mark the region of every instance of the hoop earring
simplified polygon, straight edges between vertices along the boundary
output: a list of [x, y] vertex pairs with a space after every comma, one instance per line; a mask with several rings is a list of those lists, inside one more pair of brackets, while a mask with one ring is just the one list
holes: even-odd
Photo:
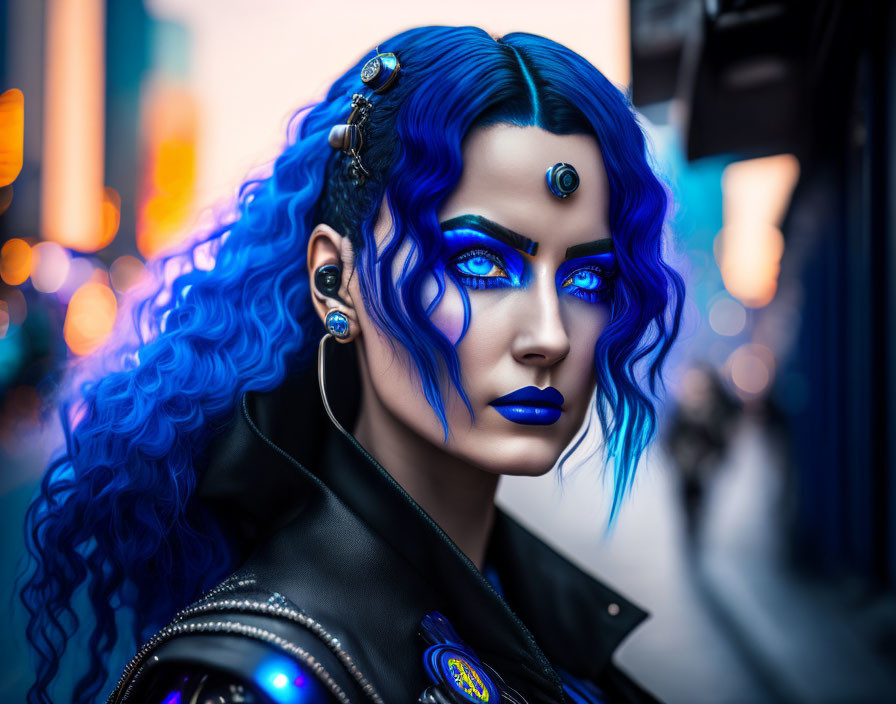
[[326, 393], [325, 366], [325, 350], [327, 340], [335, 336], [330, 333], [326, 333], [320, 340], [318, 354], [318, 374], [320, 394], [325, 411], [334, 425], [349, 439], [354, 439], [351, 435], [339, 422], [336, 418], [329, 404]]

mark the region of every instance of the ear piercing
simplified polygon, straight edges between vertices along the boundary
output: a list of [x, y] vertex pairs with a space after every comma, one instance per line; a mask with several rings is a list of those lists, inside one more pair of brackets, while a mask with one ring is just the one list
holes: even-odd
[[334, 264], [330, 264], [319, 267], [315, 272], [314, 277], [314, 285], [318, 292], [325, 296], [341, 301], [338, 292], [341, 285], [341, 270], [339, 266]]
[[[329, 298], [333, 298], [341, 302], [338, 292], [341, 285], [341, 268], [333, 263], [319, 267], [314, 274], [314, 285], [318, 292]], [[328, 312], [325, 319], [325, 327], [332, 336], [338, 339], [346, 339], [351, 335], [349, 319], [340, 311], [333, 309]]]
[[546, 178], [547, 184], [551, 192], [560, 199], [566, 199], [579, 187], [579, 177], [576, 170], [572, 165], [560, 162], [547, 169]]
[[349, 320], [344, 314], [336, 310], [332, 310], [328, 312], [325, 321], [325, 325], [329, 333], [338, 339], [346, 339], [351, 335]]

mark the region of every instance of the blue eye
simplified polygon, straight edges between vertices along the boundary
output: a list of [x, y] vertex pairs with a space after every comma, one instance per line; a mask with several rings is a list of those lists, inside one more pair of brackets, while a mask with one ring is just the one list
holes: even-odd
[[609, 273], [597, 268], [588, 267], [578, 269], [570, 274], [561, 285], [562, 289], [571, 295], [591, 303], [608, 300], [609, 294]]
[[497, 268], [491, 260], [481, 255], [477, 255], [458, 262], [456, 267], [463, 273], [475, 276], [487, 276]]
[[472, 288], [481, 289], [509, 285], [510, 281], [501, 258], [485, 249], [472, 249], [464, 252], [453, 259], [451, 263], [459, 274], [463, 284]]
[[584, 269], [574, 272], [567, 280], [568, 284], [574, 285], [578, 288], [591, 291], [597, 289], [602, 283], [600, 278], [597, 273], [591, 270]]

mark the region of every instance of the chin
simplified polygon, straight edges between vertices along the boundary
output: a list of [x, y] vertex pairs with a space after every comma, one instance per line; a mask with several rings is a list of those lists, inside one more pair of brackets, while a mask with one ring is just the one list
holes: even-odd
[[477, 457], [475, 461], [482, 469], [493, 474], [527, 476], [540, 476], [550, 471], [560, 456], [564, 446], [552, 441], [542, 438], [513, 438], [505, 440], [496, 441], [497, 451], [485, 457]]

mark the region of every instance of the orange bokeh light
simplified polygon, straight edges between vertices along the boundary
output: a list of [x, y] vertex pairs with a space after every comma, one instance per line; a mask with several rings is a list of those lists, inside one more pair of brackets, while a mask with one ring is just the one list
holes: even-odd
[[771, 225], [759, 223], [737, 223], [726, 227], [718, 234], [716, 242], [716, 257], [725, 287], [730, 294], [745, 306], [752, 308], [760, 308], [771, 302], [776, 294], [781, 259], [784, 249], [784, 240], [781, 231]]
[[28, 278], [31, 272], [32, 260], [32, 253], [30, 245], [20, 238], [14, 238], [7, 241], [0, 249], [0, 277], [6, 284], [14, 286], [24, 283]]
[[776, 293], [781, 260], [784, 250], [784, 237], [779, 229], [799, 177], [799, 162], [793, 155], [783, 154], [774, 156], [735, 162], [725, 168], [722, 178], [724, 227], [716, 238], [715, 253], [724, 284], [729, 293], [744, 305], [753, 308], [763, 307], [772, 301]]
[[121, 202], [121, 198], [117, 191], [110, 187], [105, 187], [103, 192], [102, 211], [102, 235], [94, 251], [101, 249], [111, 243], [118, 231], [120, 224]]
[[104, 176], [105, 24], [105, 3], [100, 0], [49, 0], [46, 4], [46, 44], [44, 102], [44, 125], [41, 170], [41, 233], [44, 239], [55, 241], [70, 249], [83, 252], [95, 251], [100, 248], [103, 233], [102, 208]]
[[0, 187], [6, 186], [12, 183], [19, 174], [22, 168], [23, 162], [24, 129], [24, 97], [22, 91], [15, 89], [10, 89], [0, 95]]
[[72, 296], [67, 309], [63, 330], [64, 339], [72, 352], [78, 355], [86, 355], [101, 346], [112, 331], [117, 313], [117, 302], [114, 292], [105, 284], [91, 280], [82, 285]]
[[148, 258], [180, 242], [186, 235], [185, 227], [188, 223], [195, 193], [197, 155], [196, 151], [197, 115], [195, 100], [191, 93], [179, 86], [159, 83], [149, 93], [148, 106], [145, 117], [145, 151], [146, 157], [137, 225], [137, 246], [143, 256]]

